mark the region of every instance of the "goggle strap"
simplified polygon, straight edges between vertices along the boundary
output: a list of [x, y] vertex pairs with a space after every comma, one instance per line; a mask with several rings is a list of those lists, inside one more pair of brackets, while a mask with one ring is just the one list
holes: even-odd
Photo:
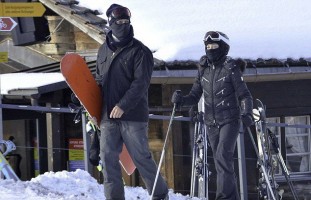
[[226, 38], [220, 34], [218, 32], [218, 38], [214, 38], [210, 35], [207, 36], [204, 41], [207, 41], [208, 38], [211, 38], [211, 40], [216, 41], [220, 41], [221, 40], [225, 42], [226, 44], [230, 45], [230, 41]]
[[230, 45], [230, 43], [229, 39], [228, 39], [224, 37], [220, 34], [219, 35], [219, 39], [223, 40], [227, 45]]

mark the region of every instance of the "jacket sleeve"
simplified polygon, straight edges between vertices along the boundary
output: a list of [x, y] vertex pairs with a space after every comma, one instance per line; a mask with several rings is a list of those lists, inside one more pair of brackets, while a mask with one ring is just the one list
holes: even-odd
[[101, 60], [100, 56], [104, 54], [102, 53], [103, 49], [103, 44], [99, 49], [98, 51], [96, 63], [95, 79], [97, 84], [101, 87], [102, 85], [102, 78], [103, 80], [101, 73], [100, 65]]
[[182, 105], [185, 106], [190, 106], [194, 105], [198, 103], [202, 95], [202, 87], [200, 81], [201, 79], [200, 70], [198, 70], [198, 74], [193, 85], [191, 90], [188, 95], [187, 95], [183, 97], [183, 101]]
[[234, 64], [233, 62], [232, 75], [232, 79], [233, 85], [235, 89], [236, 94], [240, 103], [241, 109], [241, 113], [242, 115], [249, 114], [252, 116], [253, 103], [253, 99], [251, 94], [246, 84], [243, 79], [243, 75], [241, 69], [242, 67], [237, 65], [237, 62], [235, 62]]
[[143, 96], [145, 96], [148, 91], [152, 74], [154, 64], [153, 60], [153, 56], [150, 50], [145, 48], [141, 48], [134, 56], [134, 63], [133, 80], [130, 86], [130, 87], [122, 98], [117, 105], [118, 106], [126, 113], [127, 112], [133, 108], [136, 107], [139, 102]]

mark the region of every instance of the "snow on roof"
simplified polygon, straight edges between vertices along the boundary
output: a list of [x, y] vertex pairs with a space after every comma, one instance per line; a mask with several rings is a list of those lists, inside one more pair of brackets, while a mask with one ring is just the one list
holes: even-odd
[[[305, 0], [292, 1], [290, 0], [263, 0], [259, 1], [255, 0], [228, 0], [224, 1], [202, 0], [168, 0], [147, 1], [133, 0], [129, 1], [123, 0], [119, 0], [117, 3], [127, 7], [131, 10], [132, 15], [131, 22], [134, 28], [135, 37], [145, 43], [154, 52], [154, 57], [168, 62], [173, 61], [185, 61], [189, 60], [196, 61], [204, 54], [203, 35], [210, 30], [218, 30], [227, 34], [230, 39], [230, 50], [229, 55], [233, 57], [240, 57], [255, 60], [259, 58], [270, 59], [268, 58], [284, 59], [291, 58], [295, 59], [304, 58], [311, 58], [311, 25], [311, 12], [308, 10], [311, 5], [311, 1]], [[0, 76], [1, 80], [1, 94], [10, 94], [10, 91], [21, 89], [32, 89], [42, 86], [59, 82], [64, 80], [60, 73], [20, 73], [18, 74], [4, 74]], [[105, 13], [108, 7], [114, 2], [110, 0], [80, 0], [79, 6], [83, 6], [92, 9], [102, 11], [101, 17], [107, 19]]]
[[134, 0], [119, 0], [116, 2], [109, 0], [81, 0], [79, 5], [92, 9], [101, 11], [104, 14], [100, 16], [106, 19], [105, 13], [108, 7], [113, 3], [117, 3], [129, 8], [132, 14], [131, 22], [134, 28], [135, 37], [145, 43], [154, 52], [154, 57], [165, 61], [184, 60], [198, 60], [204, 54], [203, 37], [206, 32], [210, 30], [216, 30], [224, 32], [229, 36], [230, 40], [231, 49], [229, 53], [232, 57], [239, 57], [251, 59], [264, 58], [272, 58], [283, 59], [290, 58], [297, 59], [301, 57], [307, 58], [311, 58], [311, 30], [311, 13], [309, 9], [311, 5], [311, 1], [307, 0], [300, 0], [296, 1], [288, 0], [263, 0], [259, 1], [255, 0], [228, 0], [224, 1], [204, 0], [169, 0], [146, 1]]
[[61, 73], [13, 73], [9, 74], [1, 74], [0, 77], [0, 83], [1, 93], [2, 95], [6, 95], [10, 94], [10, 92], [21, 89], [28, 90], [35, 89], [41, 86], [47, 85], [55, 83], [64, 81], [64, 79]]

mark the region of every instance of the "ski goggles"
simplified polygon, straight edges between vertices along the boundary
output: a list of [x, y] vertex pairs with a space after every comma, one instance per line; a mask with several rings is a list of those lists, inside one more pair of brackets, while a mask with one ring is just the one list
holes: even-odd
[[112, 17], [116, 19], [130, 18], [131, 17], [131, 13], [129, 9], [125, 7], [120, 7], [118, 8], [117, 8], [113, 10], [112, 11], [110, 15], [110, 17]]
[[208, 42], [208, 38], [209, 39], [213, 41], [217, 42], [222, 40], [223, 41], [227, 44], [229, 45], [229, 39], [223, 36], [219, 33], [216, 31], [209, 31], [211, 32], [207, 32], [205, 36], [203, 42], [204, 40], [204, 43]]

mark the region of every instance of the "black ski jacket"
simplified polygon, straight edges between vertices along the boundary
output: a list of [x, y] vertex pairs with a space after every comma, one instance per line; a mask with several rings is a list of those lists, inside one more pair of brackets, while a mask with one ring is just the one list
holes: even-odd
[[193, 85], [189, 95], [184, 96], [183, 101], [183, 105], [194, 105], [198, 103], [203, 93], [205, 111], [204, 116], [206, 124], [220, 126], [240, 118], [242, 114], [252, 114], [253, 104], [253, 99], [243, 79], [242, 74], [246, 66], [246, 62], [240, 59], [234, 60], [229, 57], [225, 57], [217, 63], [211, 64], [208, 61], [205, 55], [200, 60], [199, 72], [195, 82]]
[[147, 122], [149, 117], [148, 96], [148, 89], [149, 87], [153, 69], [153, 56], [150, 50], [134, 37], [131, 42], [124, 47], [119, 49], [114, 52], [109, 48], [106, 42], [101, 46], [98, 52], [96, 70], [96, 81], [102, 87], [103, 103], [103, 120], [107, 120], [114, 106], [118, 106], [125, 112], [119, 120]]

